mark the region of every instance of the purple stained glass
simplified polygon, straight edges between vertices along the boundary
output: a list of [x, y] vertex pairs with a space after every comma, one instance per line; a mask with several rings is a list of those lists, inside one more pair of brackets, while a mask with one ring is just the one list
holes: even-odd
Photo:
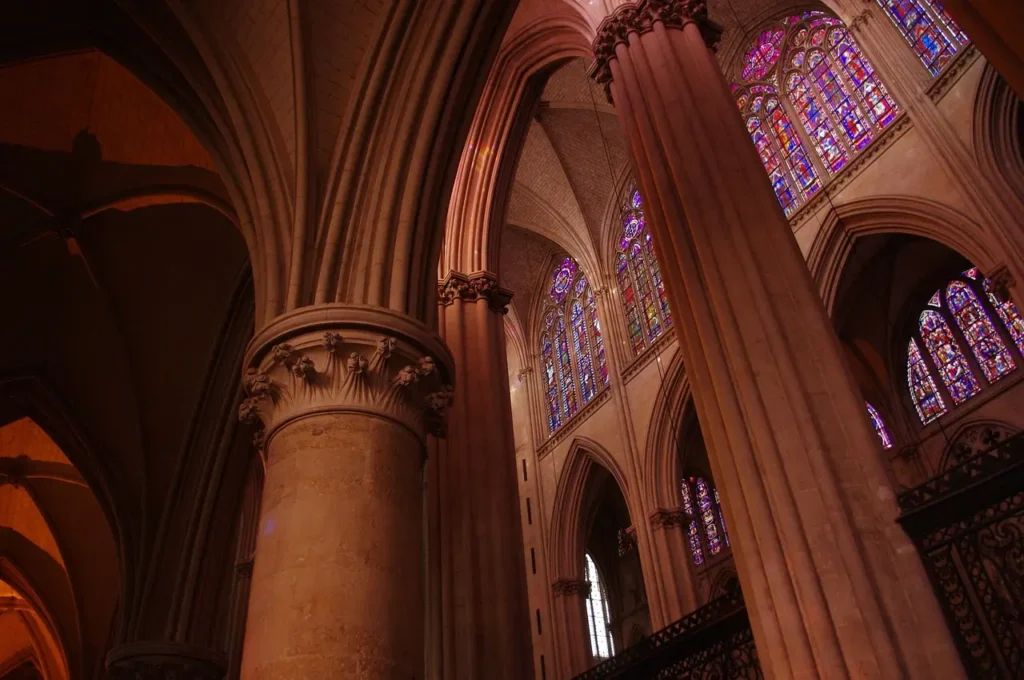
[[933, 76], [938, 74], [951, 60], [961, 46], [957, 41], [957, 34], [962, 35], [958, 27], [953, 37], [946, 37], [939, 24], [944, 21], [941, 15], [946, 15], [944, 9], [936, 10], [934, 2], [927, 0], [876, 0], [888, 16], [914, 50], [924, 65]]
[[880, 440], [884, 450], [890, 450], [893, 446], [892, 439], [881, 417], [873, 406], [869, 403], [865, 402], [869, 417], [876, 432]]
[[941, 308], [941, 298], [940, 291], [937, 291], [932, 295], [927, 304], [930, 306], [937, 308]]
[[810, 89], [808, 81], [802, 73], [795, 72], [789, 75], [787, 95], [798, 113], [800, 120], [815, 146], [815, 150], [830, 173], [834, 174], [844, 167], [848, 160], [846, 152], [836, 139], [831, 121], [820, 108]]
[[642, 247], [639, 242], [634, 242], [630, 249], [630, 258], [633, 272], [636, 281], [637, 293], [640, 299], [640, 308], [647, 330], [649, 340], [653, 342], [662, 332], [660, 320], [657, 312], [651, 284], [649, 278], [648, 271]]
[[960, 281], [952, 281], [946, 291], [947, 304], [989, 383], [994, 383], [1011, 372], [1016, 368], [1014, 360], [977, 297], [968, 284]]
[[755, 44], [745, 55], [742, 76], [746, 81], [762, 79], [774, 66], [778, 60], [780, 48], [786, 32], [780, 28], [771, 28], [762, 32]]
[[767, 136], [758, 117], [749, 117], [747, 121], [747, 128], [779, 202], [787, 216], [796, 208], [796, 196], [789, 178]]
[[570, 257], [566, 257], [553, 274], [552, 279], [552, 286], [550, 292], [551, 298], [557, 303], [562, 302], [570, 288], [576, 275], [577, 269], [577, 263]]
[[590, 324], [593, 335], [593, 345], [596, 355], [597, 368], [599, 380], [603, 386], [609, 384], [609, 377], [605, 351], [601, 329], [597, 311], [596, 300], [592, 288], [588, 287], [586, 291], [586, 301]]
[[616, 273], [623, 305], [626, 314], [627, 328], [630, 338], [630, 342], [634, 355], [638, 355], [645, 345], [634, 289], [629, 271], [626, 253], [620, 253], [616, 260]]
[[576, 414], [579, 407], [577, 399], [576, 385], [574, 376], [566, 326], [562, 315], [558, 313], [555, 320], [555, 336], [559, 384], [563, 407], [562, 412], [567, 419]]
[[638, 212], [633, 212], [626, 215], [624, 219], [623, 235], [627, 240], [635, 238], [643, 228], [643, 214]]
[[920, 352], [916, 341], [912, 339], [908, 344], [907, 369], [907, 381], [911, 397], [922, 423], [926, 425], [935, 420], [946, 412], [946, 407], [933, 379], [929, 369]]
[[705, 481], [701, 477], [695, 480], [695, 488], [698, 506], [703, 523], [707, 540], [709, 551], [712, 555], [718, 554], [722, 548], [721, 540], [718, 534], [714, 509], [709, 488]]
[[762, 96], [758, 96], [753, 99], [750, 106], [751, 112], [756, 113], [760, 112], [764, 100]]
[[695, 520], [690, 522], [688, 529], [688, 541], [692, 559], [695, 565], [700, 565], [704, 561], [697, 521]]
[[571, 306], [570, 321], [573, 345], [576, 356], [580, 390], [583, 404], [587, 404], [593, 398], [597, 390], [590, 350], [586, 321], [582, 304], [579, 300], [574, 300]]
[[655, 286], [661, 308], [665, 326], [669, 327], [672, 323], [671, 313], [667, 294], [661, 274], [660, 269], [654, 249], [652, 236], [648, 230], [644, 234], [645, 245], [651, 269], [651, 276]]
[[778, 144], [782, 150], [796, 184], [805, 196], [811, 196], [819, 189], [821, 185], [806, 149], [803, 143], [785, 112], [777, 100], [773, 99], [768, 102], [766, 108], [768, 121]]
[[960, 404], [980, 392], [980, 387], [947, 322], [939, 312], [929, 309], [922, 312], [919, 322], [919, 330], [923, 341], [936, 366], [940, 376], [955, 404]]
[[634, 189], [632, 193], [631, 200], [631, 204], [634, 209], [641, 209], [643, 205], [642, 197], [639, 191]]
[[582, 295], [587, 286], [587, 282], [586, 277], [582, 276], [576, 281], [574, 293], [578, 297]]
[[821, 52], [814, 52], [808, 56], [807, 64], [817, 91], [825, 102], [831, 114], [845, 133], [852, 147], [859, 150], [865, 147], [872, 140], [871, 129], [861, 110], [850, 96], [826, 55]]
[[720, 498], [717, 489], [713, 489], [714, 500], [718, 510], [718, 514], [722, 529], [722, 537], [726, 547], [730, 547], [730, 542], [723, 510]]
[[[550, 334], [546, 332], [541, 339], [541, 343], [545, 375], [545, 389], [547, 398], [549, 433], [554, 431], [560, 426], [561, 422], [553, 352], [553, 345]], [[551, 326], [551, 311], [548, 315], [548, 326]]]
[[1024, 320], [1016, 304], [1011, 301], [1000, 301], [994, 293], [992, 281], [986, 278], [983, 282], [983, 287], [990, 302], [997, 312], [1000, 319], [1020, 351], [1024, 354]]
[[973, 281], [977, 279], [979, 275], [979, 271], [977, 267], [973, 267], [963, 272], [963, 276]]
[[682, 499], [682, 506], [687, 516], [694, 517], [694, 509], [691, 491], [690, 488], [690, 482], [685, 478], [681, 483], [680, 488]]
[[898, 112], [898, 107], [889, 95], [884, 85], [878, 77], [869, 61], [864, 57], [856, 43], [844, 28], [832, 31], [830, 39], [833, 43], [832, 53], [841, 66], [863, 102], [873, 123], [882, 130], [894, 120]]
[[825, 38], [826, 30], [822, 28], [823, 29], [816, 30], [812, 35], [810, 41], [811, 46], [817, 47], [825, 43]]

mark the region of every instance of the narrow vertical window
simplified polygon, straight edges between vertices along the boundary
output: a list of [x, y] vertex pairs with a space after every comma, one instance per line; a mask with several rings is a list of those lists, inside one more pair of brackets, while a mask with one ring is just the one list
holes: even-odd
[[[584, 404], [588, 403], [596, 393], [597, 389], [594, 378], [593, 366], [585, 317], [581, 302], [577, 299], [572, 302], [570, 323], [572, 330], [572, 339], [579, 369], [580, 388], [582, 395], [582, 400]], [[580, 279], [580, 283], [586, 284], [585, 279]]]
[[622, 301], [632, 354], [637, 355], [654, 342], [671, 323], [671, 318], [667, 294], [656, 257], [653, 240], [645, 221], [642, 198], [636, 189], [631, 189], [622, 214], [622, 229], [619, 235], [614, 267]]
[[869, 417], [876, 432], [880, 440], [884, 450], [890, 450], [893, 446], [892, 439], [881, 417], [875, 408], [869, 403], [865, 402]]
[[548, 312], [545, 319], [545, 331], [541, 339], [541, 344], [544, 366], [546, 396], [548, 407], [548, 417], [549, 431], [553, 431], [559, 427], [561, 422], [558, 392], [558, 386], [554, 361], [554, 353], [551, 335], [553, 330], [554, 312]]
[[593, 656], [598, 659], [610, 658], [615, 652], [609, 625], [610, 617], [607, 597], [604, 586], [600, 578], [596, 564], [590, 555], [586, 553], [586, 579], [590, 584], [590, 591], [586, 603], [587, 616], [590, 630], [591, 648]]
[[586, 291], [587, 301], [587, 308], [594, 341], [594, 346], [596, 349], [596, 360], [599, 379], [602, 385], [607, 385], [609, 381], [605, 350], [603, 343], [603, 338], [597, 311], [596, 299], [592, 288], [588, 286]]
[[907, 365], [908, 383], [912, 400], [923, 424], [927, 425], [946, 412], [946, 407], [927, 366], [921, 354], [916, 341], [912, 339], [908, 344]]
[[572, 417], [578, 410], [575, 380], [564, 317], [559, 312], [555, 319], [555, 329], [557, 360], [559, 369], [560, 389], [562, 400], [564, 406], [563, 413], [566, 418]]
[[722, 548], [722, 543], [718, 533], [715, 515], [715, 510], [712, 503], [711, 493], [707, 484], [702, 478], [698, 478], [695, 482], [695, 488], [702, 521], [704, 526], [709, 552], [713, 555], [719, 554]]
[[940, 376], [955, 404], [962, 403], [979, 392], [980, 387], [949, 326], [941, 314], [934, 310], [926, 310], [920, 315], [919, 330], [922, 339], [935, 364]]
[[935, 0], [876, 0], [927, 69], [933, 76], [938, 75], [967, 41], [967, 37], [953, 21], [943, 7]]
[[947, 305], [968, 343], [984, 374], [989, 383], [994, 383], [1015, 369], [1015, 363], [1004, 343], [977, 297], [969, 285], [961, 281], [952, 281], [946, 289], [946, 299]]

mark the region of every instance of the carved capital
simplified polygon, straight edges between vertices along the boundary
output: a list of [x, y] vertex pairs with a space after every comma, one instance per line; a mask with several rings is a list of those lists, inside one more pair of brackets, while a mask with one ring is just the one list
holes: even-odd
[[591, 585], [590, 581], [560, 578], [552, 582], [552, 591], [555, 596], [569, 596], [578, 595], [586, 598], [590, 593]]
[[671, 508], [669, 509], [660, 509], [651, 514], [650, 519], [652, 528], [657, 529], [673, 527], [686, 527], [693, 518], [682, 508]]
[[112, 649], [107, 657], [108, 677], [112, 680], [223, 680], [226, 670], [226, 661], [221, 654], [205, 648], [185, 644], [148, 642], [123, 645]]
[[533, 374], [534, 370], [532, 366], [527, 366], [520, 369], [517, 373], [517, 378], [522, 382], [524, 379]]
[[854, 15], [848, 23], [848, 27], [852, 32], [857, 33], [865, 26], [872, 17], [871, 9], [865, 9]]
[[512, 292], [498, 285], [497, 277], [489, 272], [478, 272], [468, 275], [452, 271], [444, 280], [438, 283], [438, 295], [440, 303], [446, 306], [453, 304], [457, 300], [472, 302], [483, 299], [487, 301], [491, 309], [504, 314], [512, 297]]
[[397, 421], [419, 435], [444, 435], [445, 413], [452, 400], [453, 362], [441, 339], [414, 320], [385, 309], [351, 305], [326, 305], [300, 309], [273, 322], [252, 341], [247, 356], [243, 385], [245, 396], [239, 407], [239, 420], [255, 426], [254, 443], [260, 449], [282, 424], [305, 415], [335, 411], [359, 411]]
[[618, 44], [627, 43], [629, 34], [633, 33], [642, 34], [652, 31], [656, 23], [661, 23], [667, 28], [681, 29], [689, 23], [696, 23], [709, 47], [713, 49], [720, 38], [722, 29], [708, 19], [706, 0], [641, 0], [621, 6], [604, 20], [598, 29], [593, 48], [596, 61], [592, 73], [597, 83], [608, 84], [611, 80], [610, 61], [615, 58], [615, 51]]
[[991, 293], [1001, 302], [1011, 301], [1011, 291], [1015, 286], [1015, 282], [1008, 268], [1004, 265], [992, 272], [989, 278], [991, 282]]
[[630, 526], [625, 528], [619, 529], [617, 537], [618, 543], [618, 553], [620, 557], [625, 555], [634, 550], [637, 544], [637, 534], [635, 526]]

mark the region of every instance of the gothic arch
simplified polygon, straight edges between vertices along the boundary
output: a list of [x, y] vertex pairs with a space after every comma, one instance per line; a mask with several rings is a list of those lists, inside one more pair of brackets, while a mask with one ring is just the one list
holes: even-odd
[[596, 465], [610, 473], [625, 501], [633, 522], [638, 521], [639, 516], [633, 505], [625, 475], [611, 454], [595, 441], [582, 437], [575, 437], [571, 444], [560, 474], [552, 507], [549, 553], [553, 569], [552, 580], [560, 578], [579, 580], [583, 578], [584, 572], [583, 556], [587, 536], [583, 524], [587, 489]]
[[982, 227], [962, 213], [934, 201], [924, 199], [892, 196], [882, 196], [855, 200], [837, 206], [827, 215], [812, 244], [807, 258], [810, 271], [828, 311], [832, 313], [836, 294], [843, 270], [857, 238], [874, 234], [899, 233], [924, 237], [942, 244], [959, 253], [985, 271], [993, 271], [1003, 264], [996, 255], [1000, 251], [990, 240]]
[[479, 271], [498, 272], [501, 234], [519, 150], [525, 137], [534, 106], [540, 95], [544, 79], [534, 77], [567, 58], [590, 56], [589, 44], [583, 39], [587, 29], [581, 17], [565, 8], [564, 12], [555, 11], [535, 19], [507, 37], [492, 68], [477, 108], [460, 160], [450, 201], [439, 267], [439, 280], [452, 271], [468, 273]]
[[1024, 183], [1021, 179], [1024, 175], [1024, 140], [1021, 136], [1024, 131], [1024, 106], [1006, 82], [990, 64], [986, 64], [978, 85], [974, 101], [973, 126], [973, 144], [980, 164], [988, 177], [998, 177], [1011, 190], [1024, 198]]
[[679, 441], [685, 410], [692, 400], [688, 378], [683, 362], [682, 353], [677, 351], [669, 361], [662, 384], [654, 404], [645, 447], [641, 464], [643, 484], [641, 492], [648, 508], [673, 508], [679, 505], [679, 481], [683, 475], [679, 451]]

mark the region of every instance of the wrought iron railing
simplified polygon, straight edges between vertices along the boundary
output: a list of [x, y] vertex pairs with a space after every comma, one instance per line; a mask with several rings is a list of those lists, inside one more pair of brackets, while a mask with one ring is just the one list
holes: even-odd
[[902, 512], [899, 521], [914, 542], [922, 558], [970, 678], [1024, 678], [1024, 494], [1024, 434], [1018, 434], [958, 462], [926, 482], [902, 494], [898, 499]]
[[742, 594], [737, 587], [733, 590], [578, 676], [576, 680], [648, 680], [652, 679], [663, 680], [710, 678], [754, 680], [763, 678]]

